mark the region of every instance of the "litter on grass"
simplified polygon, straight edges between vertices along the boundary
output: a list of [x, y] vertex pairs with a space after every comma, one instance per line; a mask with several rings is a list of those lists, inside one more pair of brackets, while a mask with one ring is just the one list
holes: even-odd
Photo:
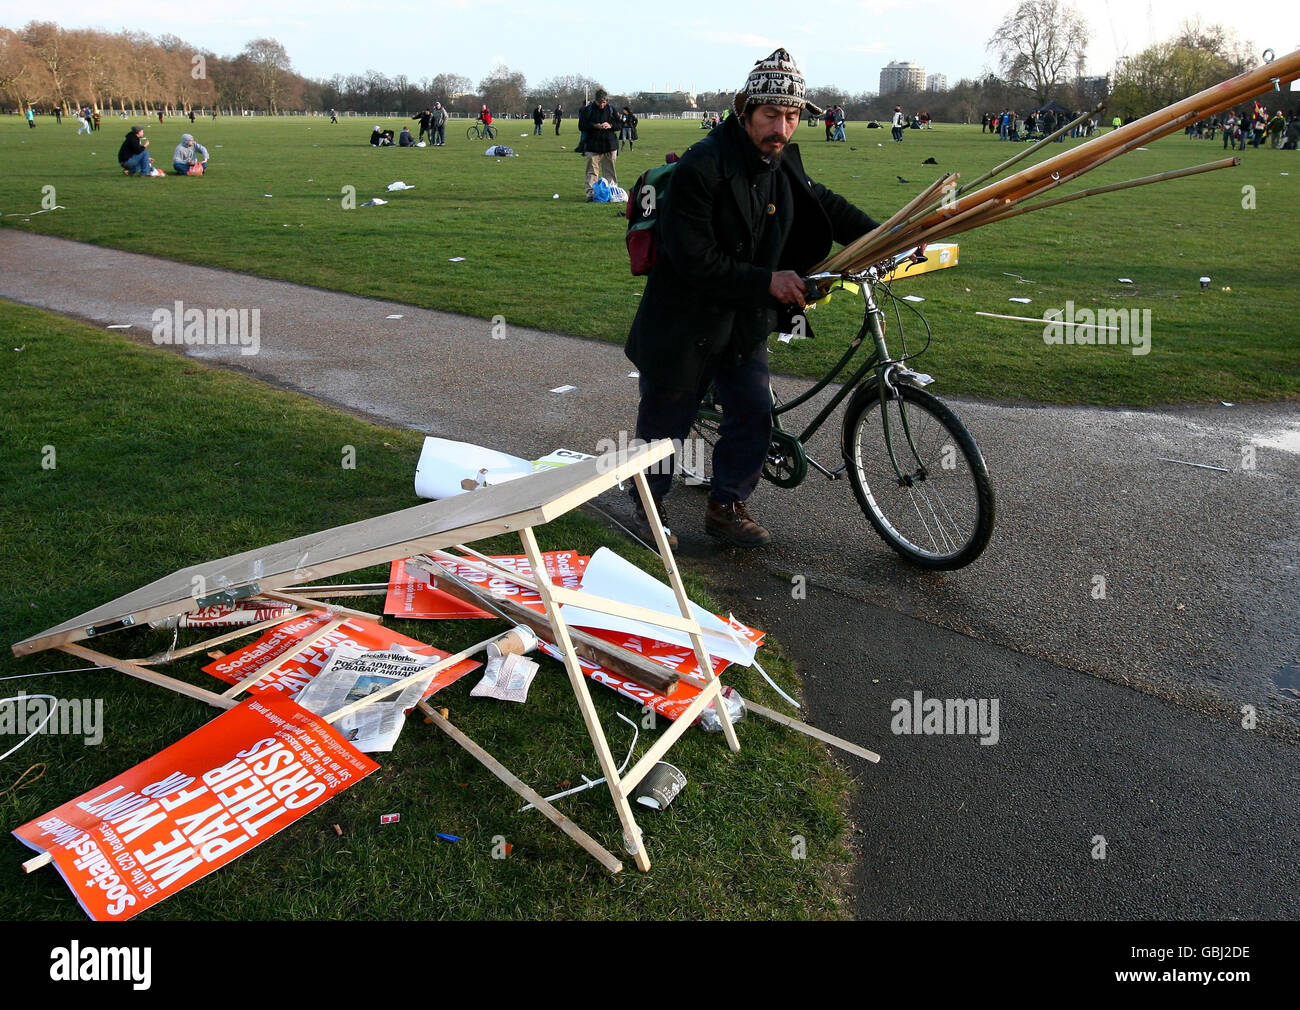
[[561, 394], [569, 392], [578, 388], [576, 385], [566, 384], [549, 390], [553, 393]]
[[399, 180], [391, 183], [386, 187], [388, 191], [398, 191], [414, 189], [415, 187]]

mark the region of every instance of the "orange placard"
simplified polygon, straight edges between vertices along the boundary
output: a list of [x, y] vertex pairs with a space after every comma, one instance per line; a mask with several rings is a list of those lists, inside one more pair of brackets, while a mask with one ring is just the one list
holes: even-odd
[[329, 724], [288, 699], [273, 695], [246, 701], [114, 779], [15, 829], [12, 833], [31, 848], [49, 854], [84, 910], [94, 920], [126, 920], [226, 864], [380, 767], [345, 741]]
[[[364, 651], [380, 650], [402, 645], [420, 654], [445, 658], [450, 654], [361, 618], [351, 618], [323, 638], [248, 689], [251, 695], [274, 690], [293, 698], [324, 667], [332, 650], [339, 645], [352, 645]], [[204, 671], [231, 684], [237, 683], [262, 666], [295, 647], [307, 636], [331, 620], [331, 615], [324, 611], [314, 611], [301, 619], [288, 622], [268, 631], [252, 643], [203, 667]], [[466, 660], [437, 674], [423, 697], [428, 697], [482, 665], [478, 660]]]
[[[406, 570], [404, 560], [392, 561], [384, 614], [406, 618], [433, 619], [492, 618], [499, 616], [463, 602], [410, 575]], [[481, 586], [541, 613], [544, 607], [537, 593], [503, 578], [492, 577], [467, 565], [458, 565], [446, 559], [436, 559], [450, 572], [463, 580]], [[578, 588], [589, 557], [573, 551], [552, 551], [543, 554], [548, 574], [556, 585], [574, 589]], [[523, 575], [532, 575], [526, 555], [494, 556], [494, 561]]]

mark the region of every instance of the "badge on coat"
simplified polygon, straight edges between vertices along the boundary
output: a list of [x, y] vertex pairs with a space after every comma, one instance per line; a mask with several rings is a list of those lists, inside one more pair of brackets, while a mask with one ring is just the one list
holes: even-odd
[[775, 214], [776, 210], [774, 204], [769, 203], [766, 208], [766, 213], [770, 216]]

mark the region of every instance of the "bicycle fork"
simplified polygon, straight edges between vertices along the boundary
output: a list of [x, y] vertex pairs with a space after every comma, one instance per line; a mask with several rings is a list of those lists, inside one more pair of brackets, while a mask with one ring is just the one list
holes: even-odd
[[[860, 288], [864, 300], [865, 310], [878, 361], [877, 376], [883, 435], [886, 449], [900, 486], [912, 487], [917, 480], [927, 480], [928, 473], [914, 442], [905, 402], [893, 384], [899, 380], [909, 381], [921, 386], [929, 385], [934, 380], [929, 375], [912, 371], [901, 363], [891, 361], [885, 341], [885, 315], [874, 297], [874, 286], [867, 280]], [[890, 400], [898, 400], [899, 418], [907, 443], [918, 468], [913, 472], [906, 472], [897, 457], [891, 431], [891, 421], [887, 405]]]

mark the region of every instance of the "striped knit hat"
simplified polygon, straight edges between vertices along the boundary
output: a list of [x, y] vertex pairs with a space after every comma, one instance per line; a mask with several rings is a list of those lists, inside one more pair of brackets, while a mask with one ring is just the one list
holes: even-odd
[[737, 115], [743, 115], [747, 107], [768, 104], [806, 109], [816, 116], [825, 112], [805, 99], [805, 79], [787, 50], [781, 47], [768, 56], [756, 62], [741, 90], [735, 96], [733, 106]]

